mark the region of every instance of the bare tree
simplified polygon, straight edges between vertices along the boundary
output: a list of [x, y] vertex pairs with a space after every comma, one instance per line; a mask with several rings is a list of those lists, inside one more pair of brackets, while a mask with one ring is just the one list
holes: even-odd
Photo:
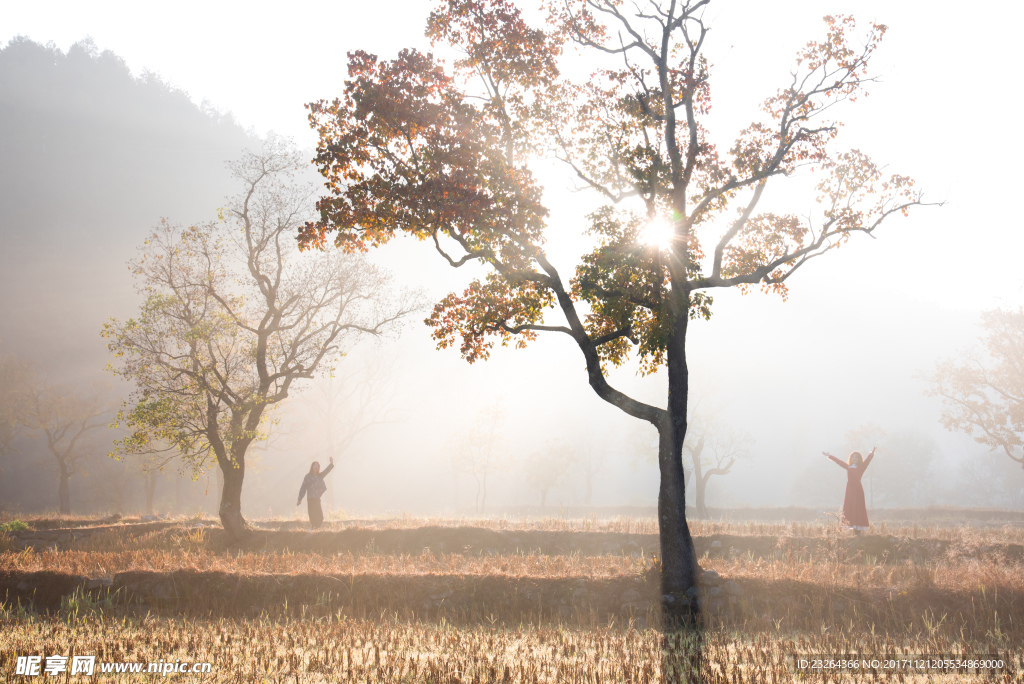
[[474, 512], [479, 515], [485, 511], [487, 492], [487, 483], [489, 475], [504, 471], [508, 465], [508, 455], [500, 442], [500, 438], [505, 418], [505, 411], [501, 406], [491, 405], [480, 410], [468, 428], [454, 433], [449, 440], [448, 455], [450, 469], [456, 479], [465, 475], [471, 476], [476, 485], [474, 503]]
[[108, 425], [112, 409], [103, 397], [104, 391], [99, 385], [87, 393], [80, 393], [68, 385], [53, 385], [42, 379], [29, 390], [28, 400], [21, 413], [20, 420], [25, 427], [38, 432], [44, 437], [48, 450], [55, 460], [59, 481], [58, 487], [59, 511], [65, 515], [71, 512], [70, 489], [70, 479], [78, 470], [80, 465], [90, 454], [87, 438], [89, 433]]
[[524, 464], [528, 486], [539, 494], [541, 507], [546, 506], [547, 498], [550, 490], [561, 484], [579, 460], [576, 451], [564, 440], [550, 440], [544, 448], [533, 452], [526, 460]]
[[697, 410], [691, 416], [687, 436], [684, 442], [684, 452], [689, 455], [692, 468], [692, 478], [695, 489], [695, 506], [698, 516], [706, 518], [708, 514], [706, 503], [706, 495], [708, 482], [712, 476], [723, 476], [729, 474], [737, 459], [749, 456], [749, 448], [754, 441], [749, 434], [722, 421], [719, 416], [701, 412]]
[[322, 252], [300, 255], [293, 235], [308, 217], [314, 189], [294, 183], [293, 175], [304, 163], [296, 151], [272, 138], [258, 155], [250, 153], [231, 167], [244, 189], [215, 222], [180, 228], [163, 221], [142, 247], [132, 267], [141, 293], [146, 297], [137, 318], [122, 322], [111, 320], [103, 327], [110, 351], [122, 361], [116, 372], [137, 387], [117, 419], [130, 433], [116, 444], [120, 453], [147, 451], [157, 439], [171, 445], [199, 472], [214, 458], [223, 477], [219, 514], [225, 530], [235, 540], [245, 537], [247, 526], [241, 512], [241, 494], [249, 445], [263, 437], [270, 410], [288, 397], [294, 383], [323, 371], [358, 334], [380, 335], [415, 308], [410, 297], [392, 298], [389, 279], [358, 255]]
[[583, 478], [585, 487], [584, 498], [584, 503], [589, 505], [592, 501], [593, 485], [606, 462], [607, 452], [604, 444], [598, 442], [593, 432], [588, 431], [590, 438], [585, 441], [575, 460], [576, 469]]

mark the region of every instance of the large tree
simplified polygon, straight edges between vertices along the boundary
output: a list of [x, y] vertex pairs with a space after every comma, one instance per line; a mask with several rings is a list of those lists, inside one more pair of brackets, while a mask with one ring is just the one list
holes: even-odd
[[1024, 308], [1016, 310], [995, 309], [982, 314], [985, 350], [968, 352], [959, 359], [940, 361], [931, 376], [932, 384], [930, 394], [943, 397], [944, 407], [941, 419], [947, 429], [967, 433], [993, 450], [999, 451], [1024, 469]]
[[408, 313], [410, 304], [393, 298], [387, 277], [359, 257], [334, 252], [299, 256], [294, 234], [312, 209], [310, 187], [296, 183], [291, 176], [303, 165], [296, 152], [278, 140], [269, 140], [260, 154], [249, 154], [232, 167], [243, 188], [218, 221], [182, 228], [163, 221], [142, 247], [133, 271], [145, 300], [137, 318], [106, 323], [103, 332], [111, 352], [122, 360], [116, 372], [137, 387], [118, 419], [129, 435], [117, 443], [117, 452], [151, 453], [157, 444], [172, 447], [199, 473], [211, 457], [224, 477], [219, 512], [225, 530], [233, 540], [244, 537], [247, 527], [240, 510], [247, 449], [264, 435], [268, 411], [288, 397], [294, 383], [329, 368], [355, 334], [379, 334]]
[[[348, 77], [341, 98], [309, 104], [311, 121], [320, 134], [316, 162], [326, 179], [319, 220], [305, 225], [301, 237], [307, 248], [333, 242], [348, 250], [369, 249], [405, 233], [427, 242], [454, 268], [474, 264], [486, 274], [438, 302], [428, 321], [440, 348], [457, 345], [468, 362], [485, 359], [495, 342], [522, 347], [542, 333], [564, 335], [581, 350], [590, 385], [599, 397], [659, 430], [659, 516], [664, 592], [682, 598], [698, 572], [686, 518], [682, 456], [688, 388], [686, 336], [690, 319], [711, 317], [712, 289], [757, 286], [785, 295], [788, 279], [808, 261], [846, 243], [853, 234], [872, 234], [887, 218], [922, 202], [909, 177], [884, 174], [863, 152], [835, 149], [836, 124], [826, 118], [840, 101], [856, 99], [869, 79], [866, 69], [886, 27], [874, 24], [856, 45], [852, 17], [827, 17], [826, 36], [799, 51], [794, 69], [725, 155], [711, 143], [705, 124], [711, 103], [709, 66], [701, 53], [709, 32], [702, 15], [709, 0], [660, 0], [635, 4], [612, 0], [551, 0], [546, 28], [531, 28], [509, 0], [445, 0], [429, 15], [427, 36], [462, 53], [451, 69], [430, 54], [406, 48], [392, 61], [359, 50], [349, 54]], [[594, 248], [582, 256], [573, 276], [566, 278], [545, 252], [549, 213], [530, 163], [541, 156], [558, 156], [570, 174], [606, 204], [587, 217]], [[662, 406], [637, 401], [609, 384], [608, 369], [634, 356], [644, 372], [667, 369], [668, 393]], [[758, 211], [769, 188], [806, 175], [818, 188], [798, 215]], [[596, 71], [577, 82], [559, 71], [559, 58], [567, 47], [577, 47]]]

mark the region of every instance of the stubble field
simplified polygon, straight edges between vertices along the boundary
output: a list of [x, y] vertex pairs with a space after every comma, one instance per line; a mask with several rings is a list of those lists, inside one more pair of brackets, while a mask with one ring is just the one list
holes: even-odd
[[[650, 519], [456, 520], [426, 519], [332, 522], [325, 531], [309, 532], [295, 521], [255, 521], [252, 537], [245, 545], [227, 545], [214, 520], [189, 519], [152, 522], [35, 518], [0, 533], [0, 677], [13, 679], [18, 655], [95, 654], [102, 661], [210, 661], [212, 674], [170, 674], [175, 681], [360, 682], [657, 682], [677, 677], [712, 682], [860, 681], [976, 681], [979, 677], [964, 670], [940, 674], [935, 670], [797, 672], [794, 657], [867, 658], [896, 661], [907, 655], [998, 656], [1006, 667], [985, 681], [1024, 681], [1024, 530], [1017, 526], [879, 525], [859, 537], [832, 524], [707, 522], [691, 523], [704, 578], [695, 597], [705, 621], [700, 635], [667, 633], [661, 622], [656, 523]], [[104, 674], [81, 681], [141, 681], [154, 675]]]

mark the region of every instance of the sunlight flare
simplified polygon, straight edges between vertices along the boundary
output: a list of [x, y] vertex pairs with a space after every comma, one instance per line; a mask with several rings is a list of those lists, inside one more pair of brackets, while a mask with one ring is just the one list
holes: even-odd
[[674, 232], [672, 223], [662, 218], [657, 218], [646, 224], [640, 233], [640, 240], [642, 244], [656, 247], [662, 250], [667, 249], [671, 246], [673, 238]]

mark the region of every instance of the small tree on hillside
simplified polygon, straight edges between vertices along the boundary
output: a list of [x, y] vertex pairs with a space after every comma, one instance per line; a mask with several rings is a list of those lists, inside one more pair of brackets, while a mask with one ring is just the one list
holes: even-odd
[[[658, 429], [659, 511], [663, 593], [683, 598], [698, 570], [686, 517], [682, 449], [687, 430], [688, 364], [685, 339], [690, 319], [711, 317], [712, 289], [759, 286], [785, 295], [789, 278], [805, 263], [846, 243], [853, 234], [872, 234], [887, 218], [922, 202], [909, 177], [887, 176], [864, 153], [834, 148], [837, 124], [825, 118], [842, 101], [856, 99], [868, 81], [867, 65], [886, 28], [872, 25], [860, 47], [853, 42], [854, 20], [828, 16], [825, 40], [809, 44], [797, 54], [796, 66], [725, 155], [718, 151], [705, 127], [710, 105], [710, 67], [701, 53], [709, 32], [702, 15], [709, 0], [626, 2], [615, 0], [549, 0], [550, 20], [544, 29], [530, 27], [510, 0], [445, 0], [430, 15], [426, 31], [431, 40], [462, 52], [451, 70], [431, 55], [405, 49], [389, 62], [362, 51], [349, 52], [348, 78], [341, 99], [310, 104], [310, 122], [320, 133], [316, 161], [327, 182], [318, 220], [303, 227], [302, 240], [306, 246], [324, 245], [330, 237], [343, 249], [369, 249], [404, 233], [426, 242], [452, 267], [476, 264], [486, 274], [438, 302], [428, 321], [441, 348], [457, 345], [468, 362], [487, 358], [495, 342], [523, 347], [542, 332], [563, 335], [580, 349], [590, 385], [600, 398]], [[594, 246], [568, 278], [547, 256], [549, 211], [530, 165], [537, 156], [558, 157], [571, 175], [607, 204], [587, 217]], [[609, 384], [607, 371], [632, 355], [645, 373], [666, 367], [669, 391], [662, 406], [637, 401]], [[816, 198], [793, 214], [757, 210], [767, 190], [803, 174], [816, 184]], [[573, 45], [596, 70], [578, 83], [558, 72], [559, 55]]]
[[163, 221], [142, 247], [133, 271], [145, 300], [136, 319], [108, 322], [103, 329], [110, 351], [122, 361], [116, 372], [137, 387], [118, 419], [130, 434], [115, 445], [119, 453], [151, 451], [155, 441], [170, 445], [199, 472], [212, 457], [224, 479], [219, 510], [224, 529], [234, 540], [243, 537], [247, 527], [240, 511], [247, 449], [262, 436], [269, 410], [288, 397], [294, 383], [327, 369], [355, 334], [380, 334], [412, 310], [410, 303], [391, 301], [389, 279], [359, 257], [324, 253], [299, 256], [293, 234], [308, 216], [311, 189], [294, 184], [290, 176], [303, 165], [298, 154], [272, 139], [261, 154], [250, 154], [232, 167], [244, 189], [218, 221], [182, 229]]

